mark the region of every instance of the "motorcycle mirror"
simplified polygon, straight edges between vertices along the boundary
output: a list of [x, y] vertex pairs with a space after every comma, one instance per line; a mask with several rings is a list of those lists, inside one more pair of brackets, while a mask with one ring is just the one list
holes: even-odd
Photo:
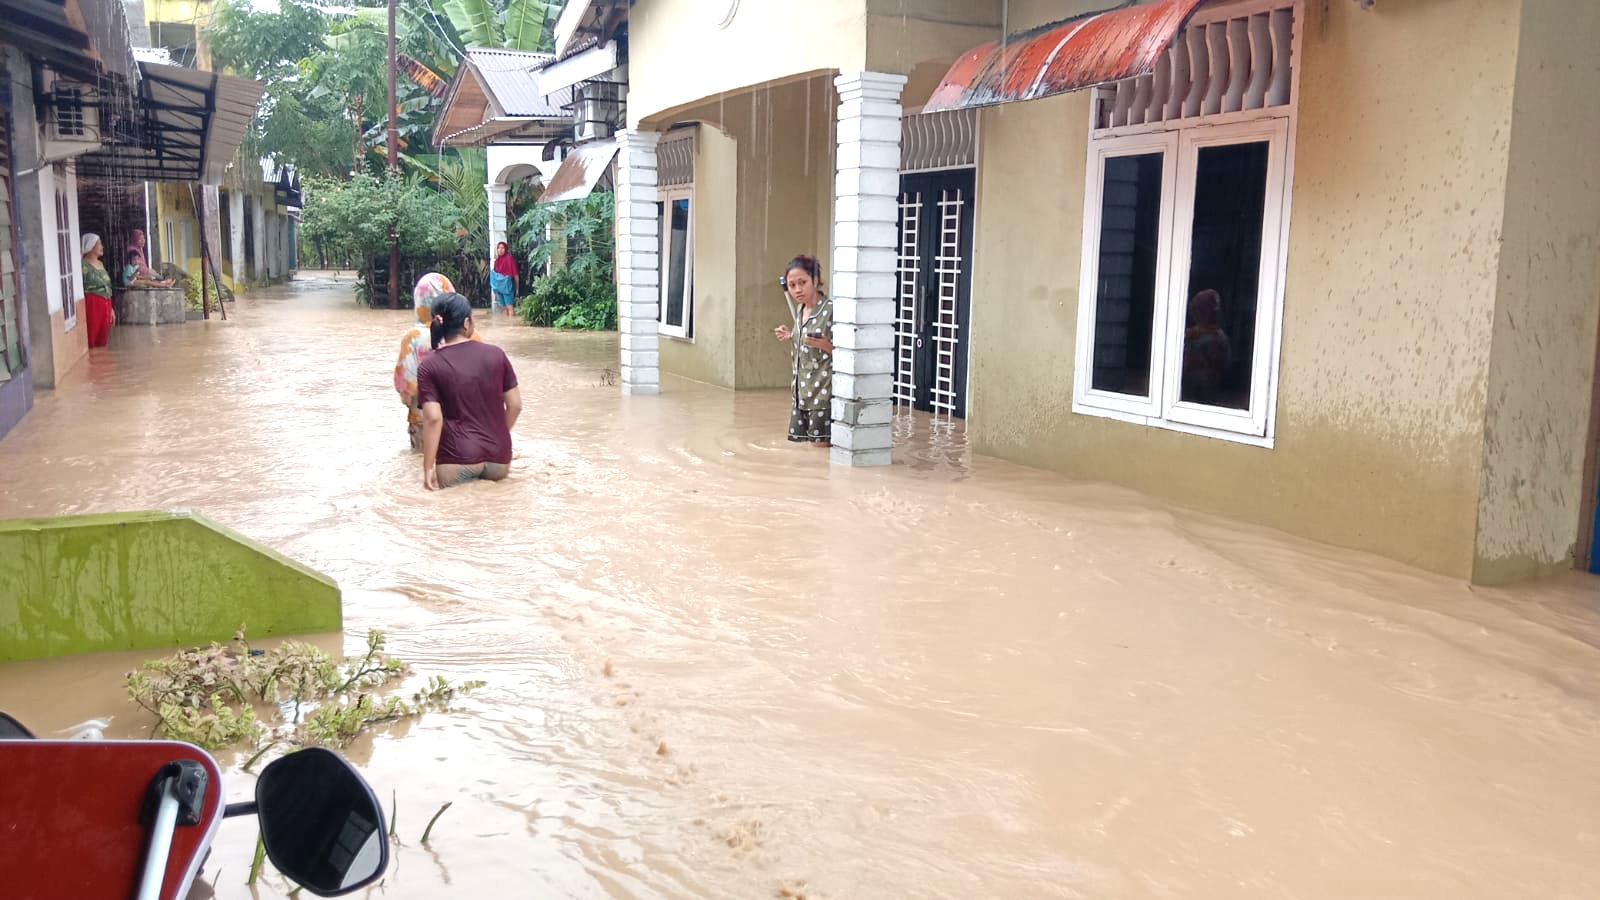
[[350, 893], [377, 880], [388, 866], [388, 845], [381, 807], [369, 785], [347, 761], [326, 749], [310, 748], [283, 756], [264, 767], [256, 786], [257, 814], [267, 856], [279, 871], [317, 896], [337, 896]]
[[14, 718], [8, 714], [0, 712], [0, 740], [14, 740], [31, 739], [35, 737], [30, 731]]

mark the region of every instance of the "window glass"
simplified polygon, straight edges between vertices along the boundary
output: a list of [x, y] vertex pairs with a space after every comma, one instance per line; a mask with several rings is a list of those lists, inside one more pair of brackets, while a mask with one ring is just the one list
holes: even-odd
[[1150, 393], [1152, 330], [1157, 287], [1157, 272], [1163, 180], [1163, 153], [1154, 153], [1105, 159], [1095, 305], [1092, 387], [1096, 390], [1145, 397]]
[[686, 275], [687, 264], [690, 203], [688, 198], [678, 198], [671, 201], [668, 228], [667, 276], [664, 280], [664, 296], [663, 323], [679, 329], [685, 326], [685, 316], [687, 281]]
[[1265, 141], [1199, 148], [1198, 152], [1183, 341], [1180, 401], [1242, 410], [1249, 409], [1260, 278], [1260, 266], [1270, 143]]

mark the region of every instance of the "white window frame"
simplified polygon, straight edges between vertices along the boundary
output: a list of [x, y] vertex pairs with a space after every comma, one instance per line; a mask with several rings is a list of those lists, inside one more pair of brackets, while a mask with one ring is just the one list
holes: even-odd
[[[693, 320], [693, 282], [694, 262], [695, 204], [692, 185], [661, 189], [658, 196], [661, 207], [660, 230], [660, 259], [659, 333], [692, 343], [691, 324]], [[684, 302], [682, 324], [670, 325], [665, 319], [668, 286], [673, 275], [670, 271], [671, 259], [671, 218], [673, 202], [687, 199], [689, 210], [683, 272], [677, 274], [682, 280]]]
[[1140, 422], [1160, 416], [1166, 365], [1162, 350], [1165, 343], [1166, 297], [1171, 268], [1171, 241], [1161, 240], [1157, 252], [1150, 361], [1151, 368], [1147, 398], [1093, 389], [1094, 359], [1099, 282], [1101, 223], [1104, 201], [1104, 174], [1107, 159], [1160, 153], [1163, 157], [1159, 234], [1171, 234], [1176, 183], [1178, 136], [1174, 133], [1131, 136], [1098, 141], [1091, 143], [1085, 196], [1086, 200], [1076, 357], [1077, 365], [1074, 381], [1074, 411], [1100, 410], [1132, 417]]
[[63, 330], [70, 330], [77, 324], [80, 295], [77, 282], [81, 274], [82, 257], [79, 236], [73, 227], [72, 218], [74, 204], [72, 195], [68, 188], [70, 173], [66, 163], [56, 163], [52, 169], [52, 191], [56, 222], [56, 238], [60, 269], [57, 275], [61, 297], [61, 306], [63, 317]]
[[[1096, 130], [1095, 104], [1091, 103], [1072, 412], [1270, 448], [1274, 443], [1295, 143], [1304, 6], [1279, 0], [1242, 0], [1205, 8], [1192, 20], [1196, 23], [1292, 5], [1295, 11], [1291, 100], [1287, 105], [1194, 119]], [[1201, 147], [1268, 141], [1268, 166], [1249, 408], [1240, 410], [1183, 402], [1179, 400], [1197, 161]], [[1092, 378], [1105, 160], [1110, 157], [1138, 155], [1164, 152], [1160, 245], [1157, 264], [1149, 398], [1093, 390]]]
[[[1196, 130], [1182, 135], [1178, 156], [1178, 193], [1172, 235], [1173, 253], [1168, 298], [1187, 297], [1199, 150], [1204, 148], [1262, 142], [1268, 143], [1266, 191], [1263, 213], [1249, 407], [1239, 410], [1181, 401], [1181, 366], [1169, 366], [1165, 386], [1169, 400], [1164, 414], [1167, 420], [1176, 424], [1267, 438], [1267, 391], [1276, 384], [1276, 372], [1272, 369], [1277, 341], [1276, 325], [1282, 297], [1279, 266], [1288, 187], [1284, 181], [1288, 136], [1288, 120], [1278, 118]], [[1187, 309], [1167, 315], [1167, 359], [1181, 361]]]

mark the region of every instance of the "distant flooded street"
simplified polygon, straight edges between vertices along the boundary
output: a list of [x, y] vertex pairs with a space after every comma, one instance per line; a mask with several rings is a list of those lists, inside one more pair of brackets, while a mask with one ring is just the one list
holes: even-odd
[[[344, 590], [347, 647], [376, 627], [418, 671], [489, 683], [454, 706], [363, 739], [349, 750], [386, 804], [397, 798], [400, 846], [378, 897], [1041, 898], [1594, 898], [1600, 887], [1600, 582], [1581, 576], [1518, 591], [1480, 590], [1390, 563], [1171, 508], [1116, 487], [1078, 483], [967, 453], [960, 427], [904, 416], [894, 468], [830, 469], [824, 452], [787, 443], [784, 392], [733, 393], [669, 378], [660, 397], [622, 397], [614, 383], [616, 336], [548, 332], [485, 317], [484, 336], [510, 353], [526, 400], [509, 481], [426, 493], [389, 374], [410, 312], [357, 309], [348, 281], [311, 273], [230, 306], [230, 320], [152, 329], [121, 328], [0, 444], [0, 515], [12, 517], [174, 507], [198, 510], [335, 578]], [[144, 735], [150, 722], [126, 701], [121, 674], [155, 652], [0, 665], [0, 706], [45, 733], [112, 713], [114, 736]], [[247, 889], [253, 823], [226, 824], [205, 871], [219, 898], [285, 896], [280, 877]], [[418, 843], [429, 817], [448, 800], [429, 846]], [[230, 796], [248, 795], [250, 777], [231, 779]]]

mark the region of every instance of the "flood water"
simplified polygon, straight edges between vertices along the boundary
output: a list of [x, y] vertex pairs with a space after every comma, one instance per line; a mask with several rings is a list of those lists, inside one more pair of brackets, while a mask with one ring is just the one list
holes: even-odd
[[[1600, 595], [1586, 576], [1511, 592], [1479, 590], [1382, 561], [1175, 509], [1120, 489], [1071, 481], [968, 454], [959, 430], [907, 416], [891, 470], [830, 469], [822, 451], [787, 444], [784, 392], [734, 394], [669, 378], [660, 398], [624, 398], [613, 384], [615, 335], [560, 334], [487, 320], [485, 335], [512, 355], [526, 399], [510, 481], [425, 493], [389, 376], [409, 313], [356, 309], [347, 284], [307, 274], [291, 286], [242, 298], [228, 321], [139, 330], [123, 328], [0, 444], [0, 515], [21, 516], [192, 507], [335, 577], [344, 589], [348, 647], [377, 627], [420, 673], [489, 682], [454, 707], [364, 738], [349, 750], [382, 798], [397, 797], [400, 846], [379, 897], [634, 897], [1585, 898], [1600, 896]], [[120, 676], [148, 652], [0, 666], [0, 704], [43, 733], [114, 713], [113, 735], [142, 735], [150, 724], [124, 700]], [[279, 877], [246, 889], [252, 825], [226, 824], [206, 872], [219, 897], [284, 896]], [[447, 801], [430, 846], [418, 842], [428, 818]], [[249, 775], [229, 782], [234, 799], [252, 792]]]

